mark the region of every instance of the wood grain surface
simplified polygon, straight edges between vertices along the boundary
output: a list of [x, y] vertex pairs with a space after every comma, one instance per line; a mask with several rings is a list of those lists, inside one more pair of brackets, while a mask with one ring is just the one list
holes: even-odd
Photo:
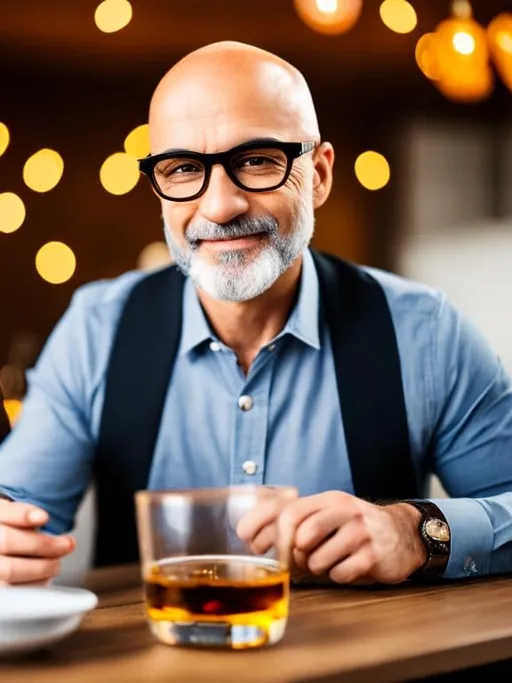
[[289, 625], [283, 641], [275, 646], [253, 651], [237, 652], [202, 650], [169, 647], [156, 642], [147, 627], [141, 598], [140, 575], [137, 567], [127, 566], [93, 571], [87, 586], [101, 597], [98, 608], [88, 615], [76, 633], [44, 653], [0, 663], [0, 679], [9, 683], [48, 683], [58, 681], [73, 683], [174, 683], [229, 682], [233, 681], [274, 683], [297, 682], [331, 683], [335, 681], [382, 683], [418, 679], [506, 659], [512, 657], [512, 579], [503, 577], [425, 586], [405, 586], [394, 588], [299, 587], [293, 590]]

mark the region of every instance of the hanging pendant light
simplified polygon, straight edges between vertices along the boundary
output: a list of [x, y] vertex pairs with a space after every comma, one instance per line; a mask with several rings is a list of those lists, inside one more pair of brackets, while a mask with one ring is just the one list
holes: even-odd
[[429, 80], [439, 80], [439, 67], [437, 61], [437, 37], [436, 33], [426, 33], [418, 40], [415, 51], [415, 55], [416, 61], [420, 69]]
[[353, 27], [358, 20], [362, 9], [362, 0], [293, 0], [297, 13], [307, 26], [320, 33], [328, 35], [336, 35], [344, 33]]
[[503, 13], [494, 18], [490, 23], [487, 30], [488, 38], [493, 60], [501, 78], [509, 90], [512, 90], [512, 13]]
[[469, 0], [453, 0], [452, 5], [452, 16], [439, 24], [434, 33], [422, 37], [416, 46], [416, 59], [421, 69], [435, 84], [440, 91], [448, 98], [458, 102], [476, 102], [486, 99], [492, 93], [494, 85], [494, 76], [490, 64], [490, 52], [485, 29], [473, 19], [471, 6]]

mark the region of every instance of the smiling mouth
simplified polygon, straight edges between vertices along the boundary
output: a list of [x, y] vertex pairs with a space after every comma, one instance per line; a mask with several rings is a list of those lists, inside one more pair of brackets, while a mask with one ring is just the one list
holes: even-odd
[[256, 243], [268, 235], [266, 233], [260, 232], [238, 237], [231, 237], [229, 236], [212, 239], [199, 240], [198, 245], [204, 244], [210, 246], [219, 246], [225, 248], [241, 248], [246, 247], [253, 243]]

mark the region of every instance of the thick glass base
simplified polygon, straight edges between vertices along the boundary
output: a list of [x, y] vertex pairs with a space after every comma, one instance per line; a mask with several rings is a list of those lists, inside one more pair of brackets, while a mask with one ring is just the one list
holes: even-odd
[[152, 633], [162, 642], [169, 645], [232, 649], [242, 649], [255, 648], [276, 643], [281, 640], [285, 632], [287, 618], [273, 620], [267, 627], [260, 624], [232, 624], [225, 622], [198, 621], [192, 622], [175, 622], [159, 620], [155, 621], [150, 619], [149, 623]]

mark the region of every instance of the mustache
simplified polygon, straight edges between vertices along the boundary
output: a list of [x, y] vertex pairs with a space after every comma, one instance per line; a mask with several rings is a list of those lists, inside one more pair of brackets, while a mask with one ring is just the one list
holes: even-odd
[[278, 231], [278, 224], [276, 219], [270, 215], [251, 218], [238, 218], [223, 224], [219, 224], [205, 219], [197, 221], [189, 226], [184, 237], [191, 248], [197, 247], [200, 241], [205, 240], [211, 240], [234, 239], [245, 237], [257, 234], [265, 234], [271, 236], [277, 235]]

